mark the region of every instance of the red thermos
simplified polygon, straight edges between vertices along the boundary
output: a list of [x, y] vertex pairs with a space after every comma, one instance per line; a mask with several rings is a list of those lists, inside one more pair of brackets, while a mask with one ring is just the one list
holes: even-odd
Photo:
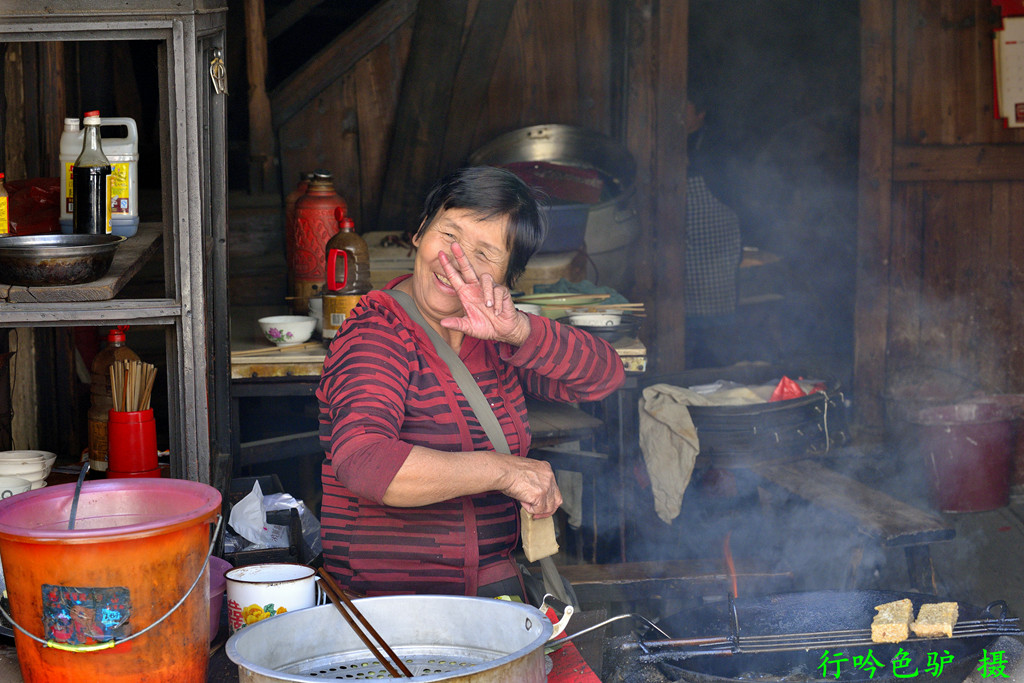
[[330, 172], [317, 170], [306, 192], [295, 203], [295, 236], [289, 268], [294, 284], [294, 306], [296, 311], [305, 314], [308, 310], [308, 299], [320, 291], [325, 281], [325, 261], [324, 256], [327, 242], [338, 230], [338, 221], [334, 214], [339, 208], [343, 214], [347, 212], [346, 202], [335, 192]]
[[[285, 203], [285, 217], [286, 262], [288, 266], [288, 293], [291, 297], [296, 295], [291, 265], [295, 242], [295, 209], [298, 199], [305, 194], [313, 177], [313, 173], [303, 172], [295, 189], [287, 195]], [[299, 313], [296, 309], [294, 312]]]

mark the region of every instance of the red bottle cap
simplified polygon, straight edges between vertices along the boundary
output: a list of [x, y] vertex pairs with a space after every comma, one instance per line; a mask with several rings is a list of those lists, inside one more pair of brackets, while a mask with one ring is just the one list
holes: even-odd
[[101, 113], [97, 110], [85, 112], [84, 117], [99, 117]]
[[109, 330], [107, 338], [107, 343], [122, 342], [126, 341], [126, 332], [130, 326], [124, 325]]

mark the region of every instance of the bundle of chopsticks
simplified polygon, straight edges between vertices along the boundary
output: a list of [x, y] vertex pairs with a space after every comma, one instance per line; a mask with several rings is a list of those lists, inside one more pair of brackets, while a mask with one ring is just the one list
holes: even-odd
[[156, 373], [156, 366], [137, 360], [126, 359], [113, 362], [109, 370], [114, 410], [121, 412], [132, 412], [150, 409], [150, 401]]
[[[413, 677], [413, 673], [384, 640], [363, 615], [325, 569], [321, 567], [318, 572], [321, 582], [321, 588], [357, 635], [392, 678]], [[375, 645], [374, 640], [380, 645], [380, 649]]]

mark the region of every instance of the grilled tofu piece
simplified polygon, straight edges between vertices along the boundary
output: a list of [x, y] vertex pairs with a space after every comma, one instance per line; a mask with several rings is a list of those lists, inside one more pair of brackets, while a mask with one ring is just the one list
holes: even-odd
[[908, 638], [910, 624], [913, 618], [913, 609], [911, 601], [907, 598], [876, 606], [877, 613], [874, 618], [871, 627], [871, 637], [873, 642], [884, 643], [898, 643]]
[[925, 604], [920, 607], [916, 620], [910, 625], [916, 636], [929, 638], [942, 637], [952, 637], [953, 628], [958, 619], [958, 602], [944, 602], [942, 603]]

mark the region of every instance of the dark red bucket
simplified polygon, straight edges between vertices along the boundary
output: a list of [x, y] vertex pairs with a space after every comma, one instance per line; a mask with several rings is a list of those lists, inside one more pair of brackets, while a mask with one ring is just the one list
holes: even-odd
[[1005, 506], [1009, 500], [1011, 462], [1013, 453], [1015, 408], [982, 397], [950, 405], [927, 408], [918, 412], [913, 420], [917, 428], [934, 504], [942, 512], [965, 512], [989, 510]]

